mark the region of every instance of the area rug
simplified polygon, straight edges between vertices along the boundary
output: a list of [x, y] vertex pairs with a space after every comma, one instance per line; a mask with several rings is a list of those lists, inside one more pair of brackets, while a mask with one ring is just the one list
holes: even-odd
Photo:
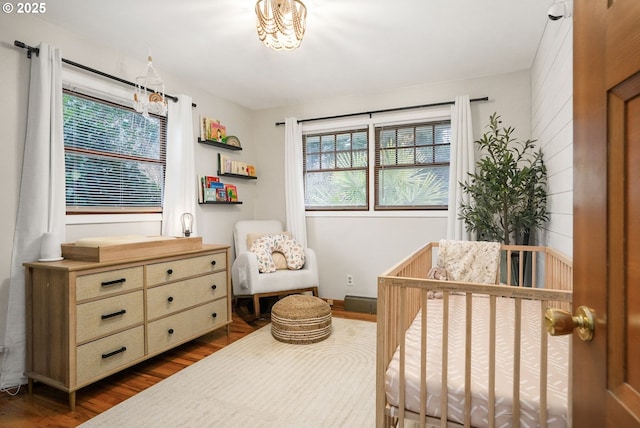
[[232, 428], [239, 427], [284, 428], [375, 427], [375, 386], [376, 324], [371, 322], [333, 318], [331, 335], [325, 340], [316, 344], [300, 345], [277, 342], [272, 336], [268, 325], [203, 359], [84, 423], [81, 427], [209, 427]]

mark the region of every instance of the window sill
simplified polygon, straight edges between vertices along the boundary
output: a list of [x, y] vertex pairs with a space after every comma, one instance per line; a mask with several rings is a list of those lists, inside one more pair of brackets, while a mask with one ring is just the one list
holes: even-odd
[[403, 211], [307, 211], [305, 214], [306, 217], [324, 217], [328, 218], [332, 217], [341, 218], [350, 217], [355, 218], [359, 217], [364, 218], [448, 218], [448, 210], [405, 210]]

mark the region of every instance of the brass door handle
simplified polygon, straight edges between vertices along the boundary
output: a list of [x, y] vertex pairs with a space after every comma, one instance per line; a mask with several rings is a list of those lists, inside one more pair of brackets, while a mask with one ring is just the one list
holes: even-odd
[[593, 339], [595, 327], [595, 315], [593, 310], [585, 306], [580, 306], [577, 310], [576, 316], [572, 316], [569, 312], [555, 308], [548, 308], [545, 312], [545, 326], [550, 335], [555, 336], [570, 334], [576, 329], [580, 339], [587, 342]]

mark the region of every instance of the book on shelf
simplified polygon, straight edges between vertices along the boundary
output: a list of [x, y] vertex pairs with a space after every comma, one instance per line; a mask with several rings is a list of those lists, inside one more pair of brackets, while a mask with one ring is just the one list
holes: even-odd
[[216, 141], [222, 143], [226, 143], [226, 127], [220, 123], [220, 121], [205, 117], [206, 116], [200, 116], [200, 140]]
[[209, 188], [212, 187], [212, 183], [215, 183], [220, 182], [220, 178], [216, 176], [204, 176], [205, 178], [205, 187]]
[[218, 155], [219, 169], [219, 173], [221, 174], [225, 174], [232, 173], [233, 161], [228, 157], [219, 153]]
[[221, 182], [212, 182], [210, 187], [205, 190], [205, 202], [218, 201], [222, 201], [226, 200], [226, 193], [224, 188], [224, 184]]
[[244, 162], [236, 160], [233, 160], [227, 156], [218, 153], [219, 174], [223, 175], [226, 174], [231, 174], [249, 176], [255, 176], [255, 165], [250, 165]]
[[232, 202], [236, 202], [238, 201], [238, 197], [237, 188], [235, 185], [231, 184], [225, 184], [225, 188], [227, 199], [228, 201]]

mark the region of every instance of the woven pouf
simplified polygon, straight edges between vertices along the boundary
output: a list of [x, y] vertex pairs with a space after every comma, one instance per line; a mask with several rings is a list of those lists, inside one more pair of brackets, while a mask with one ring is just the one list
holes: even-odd
[[331, 309], [329, 304], [323, 300], [317, 297], [306, 295], [290, 295], [280, 300], [274, 304], [271, 310], [271, 330], [273, 337], [282, 342], [297, 344], [307, 344], [319, 342], [327, 338], [331, 333]]

